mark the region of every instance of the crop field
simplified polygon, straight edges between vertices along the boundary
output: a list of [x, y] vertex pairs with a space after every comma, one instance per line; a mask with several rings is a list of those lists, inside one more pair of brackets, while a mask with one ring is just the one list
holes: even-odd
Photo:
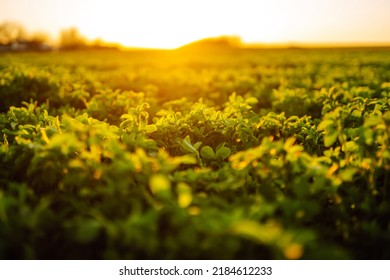
[[34, 53], [0, 53], [0, 259], [390, 259], [390, 48], [357, 49], [292, 49], [256, 50], [246, 49], [191, 51], [81, 51]]

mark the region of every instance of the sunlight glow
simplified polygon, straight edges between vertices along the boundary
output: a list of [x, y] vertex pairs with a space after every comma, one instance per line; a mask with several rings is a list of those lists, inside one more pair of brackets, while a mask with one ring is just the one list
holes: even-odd
[[211, 0], [96, 0], [37, 0], [33, 2], [29, 0], [0, 0], [0, 21], [9, 20], [19, 21], [31, 30], [42, 30], [50, 32], [55, 37], [60, 29], [75, 26], [90, 39], [100, 38], [110, 42], [118, 42], [126, 46], [161, 48], [174, 48], [198, 39], [223, 35], [239, 35], [245, 42], [276, 43], [299, 42], [303, 43], [356, 42], [364, 42], [368, 43], [383, 42], [390, 43], [390, 18], [387, 13], [390, 9], [390, 1], [386, 0], [293, 0]]
[[[177, 0], [161, 1], [153, 1], [149, 0], [139, 1], [124, 1], [114, 0], [115, 5], [112, 5], [109, 10], [107, 6], [107, 1], [95, 1], [88, 18], [80, 17], [78, 25], [82, 32], [92, 37], [101, 37], [106, 40], [119, 42], [126, 45], [162, 48], [174, 48], [195, 40], [207, 37], [217, 36], [223, 34], [228, 34], [237, 23], [227, 24], [228, 20], [227, 16], [232, 14], [234, 8], [220, 1], [211, 2], [202, 0], [195, 2], [189, 2]], [[217, 10], [221, 10], [221, 14], [218, 14]], [[100, 19], [104, 18], [104, 22]]]

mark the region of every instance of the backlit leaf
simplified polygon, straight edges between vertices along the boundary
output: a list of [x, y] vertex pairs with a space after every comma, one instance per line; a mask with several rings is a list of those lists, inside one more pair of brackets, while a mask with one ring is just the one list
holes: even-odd
[[213, 159], [215, 158], [215, 154], [213, 149], [209, 146], [206, 146], [202, 147], [202, 148], [200, 152], [201, 156], [206, 159]]
[[217, 150], [216, 154], [219, 159], [224, 160], [229, 157], [231, 153], [231, 149], [227, 147], [223, 146], [224, 147], [221, 147]]

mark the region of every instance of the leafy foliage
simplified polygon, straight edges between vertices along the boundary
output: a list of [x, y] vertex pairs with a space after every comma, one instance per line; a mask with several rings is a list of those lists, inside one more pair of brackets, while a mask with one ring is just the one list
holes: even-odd
[[272, 51], [230, 50], [222, 54], [204, 53], [187, 56], [173, 52], [126, 53], [114, 52], [87, 52], [0, 55], [0, 234], [0, 257], [11, 259], [216, 259], [390, 259], [390, 142], [390, 58], [388, 50], [284, 50]]

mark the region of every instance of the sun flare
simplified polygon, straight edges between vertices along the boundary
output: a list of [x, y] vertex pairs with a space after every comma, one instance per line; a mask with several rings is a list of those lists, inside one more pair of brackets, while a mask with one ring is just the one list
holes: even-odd
[[[237, 35], [247, 42], [261, 42], [270, 43], [290, 40], [293, 28], [286, 28], [286, 26], [294, 27], [293, 14], [284, 12], [289, 11], [294, 11], [295, 7], [287, 2], [281, 7], [276, 2], [260, 1], [244, 1], [249, 7], [242, 9], [237, 1], [221, 1], [217, 0], [212, 2], [204, 0], [186, 2], [178, 0], [156, 1], [151, 0], [139, 1], [104, 0], [96, 1], [88, 0], [80, 3], [79, 12], [75, 14], [74, 19], [81, 32], [91, 38], [101, 38], [107, 41], [120, 43], [126, 46], [169, 49], [178, 47], [187, 43], [207, 37], [226, 35]], [[296, 28], [295, 34], [300, 34], [300, 28]]]
[[156, 2], [158, 1], [121, 1], [115, 0], [108, 6], [107, 1], [98, 1], [90, 10], [90, 15], [86, 18], [80, 17], [78, 21], [78, 26], [82, 32], [92, 38], [99, 37], [112, 42], [118, 42], [127, 46], [131, 46], [169, 49], [178, 47], [182, 45], [205, 37], [222, 35], [225, 32], [219, 28], [213, 27], [201, 1], [195, 5], [184, 5], [182, 1], [176, 0]]

